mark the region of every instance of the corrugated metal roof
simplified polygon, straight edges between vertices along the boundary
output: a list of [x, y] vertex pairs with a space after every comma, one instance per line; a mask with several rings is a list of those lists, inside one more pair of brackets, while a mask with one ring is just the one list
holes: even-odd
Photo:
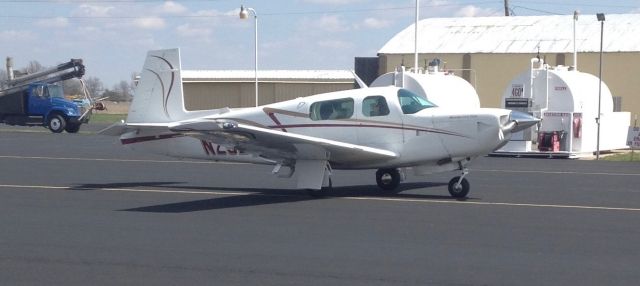
[[[351, 82], [355, 79], [351, 71], [345, 70], [258, 70], [258, 78], [263, 81], [270, 80], [291, 80], [320, 81], [325, 80], [338, 81], [342, 80]], [[231, 80], [248, 81], [254, 81], [254, 70], [182, 70], [181, 75], [184, 81], [204, 81], [208, 80], [215, 81]]]
[[[433, 18], [420, 20], [418, 24], [419, 31], [418, 48], [419, 53], [536, 53], [539, 45], [541, 53], [573, 53], [573, 15], [561, 15], [559, 16], [529, 16], [448, 18]], [[612, 14], [607, 16], [604, 25], [604, 32], [603, 51], [608, 52], [640, 52], [640, 14]], [[600, 24], [595, 15], [580, 15], [576, 27], [577, 48], [579, 52], [600, 52]], [[384, 54], [414, 54], [414, 24], [395, 35], [377, 53]]]

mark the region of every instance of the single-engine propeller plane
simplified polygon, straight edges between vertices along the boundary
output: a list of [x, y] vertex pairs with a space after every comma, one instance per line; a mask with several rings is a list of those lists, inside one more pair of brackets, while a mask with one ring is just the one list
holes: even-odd
[[485, 155], [507, 143], [511, 134], [536, 124], [539, 120], [527, 114], [509, 110], [483, 108], [471, 110], [458, 110], [442, 108], [406, 89], [391, 86], [387, 87], [363, 88], [315, 95], [257, 107], [190, 111], [185, 110], [182, 88], [180, 54], [178, 49], [152, 51], [148, 53], [127, 119], [102, 130], [101, 134], [119, 136], [121, 143], [132, 148], [177, 157], [274, 165], [273, 173], [282, 177], [297, 176], [297, 188], [309, 190], [311, 194], [320, 195], [324, 186], [330, 186], [332, 169], [376, 169], [376, 184], [386, 192], [395, 192], [408, 167], [419, 175], [459, 170], [460, 174], [449, 181], [448, 190], [452, 197], [467, 197], [470, 187], [465, 177], [468, 173], [466, 166], [476, 157]]

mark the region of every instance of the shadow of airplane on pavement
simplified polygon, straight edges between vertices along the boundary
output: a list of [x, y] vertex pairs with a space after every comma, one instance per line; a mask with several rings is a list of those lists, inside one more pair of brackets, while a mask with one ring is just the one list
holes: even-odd
[[192, 192], [189, 194], [197, 194], [201, 192], [205, 195], [215, 191], [217, 195], [224, 195], [225, 192], [230, 192], [228, 196], [181, 202], [146, 206], [120, 210], [118, 211], [161, 213], [181, 213], [264, 205], [309, 201], [323, 199], [354, 197], [387, 198], [453, 201], [460, 200], [449, 196], [412, 194], [402, 194], [406, 191], [446, 186], [446, 183], [433, 183], [429, 182], [405, 183], [399, 185], [399, 194], [389, 194], [381, 193], [377, 186], [373, 185], [341, 186], [324, 190], [322, 197], [312, 197], [303, 191], [292, 189], [239, 188], [221, 187], [205, 187], [184, 185], [184, 182], [128, 182], [126, 183], [85, 184], [72, 187], [76, 190], [113, 190], [126, 189], [143, 191], [145, 187], [166, 188], [160, 191]]

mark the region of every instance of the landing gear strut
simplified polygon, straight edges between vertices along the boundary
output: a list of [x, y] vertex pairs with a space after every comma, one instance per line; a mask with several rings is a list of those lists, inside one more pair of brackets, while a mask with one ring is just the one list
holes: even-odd
[[452, 178], [449, 182], [448, 186], [448, 190], [451, 196], [455, 198], [465, 198], [468, 194], [470, 189], [470, 185], [468, 181], [465, 177], [469, 172], [467, 168], [462, 168], [462, 175]]
[[378, 186], [382, 189], [388, 193], [396, 193], [398, 192], [397, 188], [401, 180], [400, 173], [398, 169], [390, 168], [388, 169], [378, 169], [376, 173], [376, 181]]
[[312, 188], [308, 188], [307, 191], [308, 195], [309, 195], [316, 198], [320, 198], [326, 196], [328, 191], [329, 193], [332, 189], [332, 182], [331, 178], [332, 170], [331, 166], [327, 161], [324, 167], [324, 175], [322, 183], [322, 187], [319, 189]]
[[312, 197], [319, 198], [323, 197], [325, 196], [327, 192], [332, 190], [332, 181], [330, 177], [328, 179], [328, 186], [324, 186], [320, 189], [307, 189], [307, 194]]

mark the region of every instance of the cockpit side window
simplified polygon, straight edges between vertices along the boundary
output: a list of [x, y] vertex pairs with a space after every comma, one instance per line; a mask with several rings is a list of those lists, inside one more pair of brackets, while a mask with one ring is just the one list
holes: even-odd
[[64, 98], [64, 93], [62, 87], [57, 85], [48, 85], [47, 89], [48, 91], [49, 96], [53, 97]]
[[38, 86], [34, 89], [34, 91], [35, 95], [39, 97], [44, 97], [45, 95], [45, 87], [42, 85]]
[[424, 98], [408, 90], [404, 89], [400, 89], [398, 92], [398, 97], [402, 110], [404, 114], [413, 114], [419, 111], [427, 108], [436, 107], [436, 105]]
[[354, 103], [353, 99], [349, 98], [342, 99], [338, 99], [316, 102], [310, 105], [310, 119], [315, 121], [320, 120], [331, 120], [346, 119], [352, 117], [354, 109]]
[[389, 114], [389, 109], [386, 100], [383, 96], [367, 96], [363, 101], [362, 108], [362, 112], [364, 116], [371, 117], [380, 116], [384, 116]]

